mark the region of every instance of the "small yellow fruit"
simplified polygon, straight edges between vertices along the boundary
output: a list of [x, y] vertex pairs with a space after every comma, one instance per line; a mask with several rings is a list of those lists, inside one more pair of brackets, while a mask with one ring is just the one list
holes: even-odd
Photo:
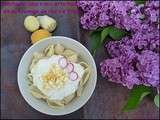
[[40, 26], [38, 21], [36, 17], [34, 16], [27, 16], [24, 21], [24, 25], [27, 30], [31, 32], [33, 32], [38, 29], [39, 29]]
[[46, 15], [42, 16], [37, 16], [37, 18], [41, 27], [44, 29], [48, 30], [49, 32], [53, 32], [55, 29], [57, 25], [57, 23], [55, 19]]
[[47, 30], [43, 29], [39, 29], [41, 30], [38, 30], [32, 33], [31, 38], [32, 44], [36, 43], [38, 41], [51, 36], [51, 32], [50, 34]]

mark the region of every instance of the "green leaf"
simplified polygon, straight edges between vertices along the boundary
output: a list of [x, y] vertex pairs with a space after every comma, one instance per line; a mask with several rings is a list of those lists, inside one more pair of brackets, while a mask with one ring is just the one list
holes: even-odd
[[121, 29], [114, 27], [110, 27], [110, 31], [109, 34], [111, 38], [115, 40], [119, 40], [124, 37], [127, 33], [127, 32]]
[[94, 56], [96, 51], [103, 43], [106, 37], [110, 35], [111, 38], [112, 36], [112, 39], [117, 40], [118, 40], [125, 36], [126, 34], [127, 33], [123, 30], [117, 28], [113, 26], [109, 26], [105, 28], [99, 28], [91, 33], [90, 35], [92, 40], [91, 43], [91, 52], [93, 55]]
[[101, 42], [103, 42], [105, 38], [109, 35], [110, 31], [110, 27], [106, 27], [108, 28], [104, 28], [101, 33]]
[[151, 89], [151, 88], [146, 86], [140, 85], [139, 86], [135, 86], [131, 91], [127, 102], [123, 109], [121, 110], [126, 111], [131, 110], [136, 108], [140, 103], [144, 97], [150, 94], [152, 90]]
[[159, 107], [159, 105], [160, 99], [158, 94], [157, 94], [154, 99], [154, 102], [157, 107]]
[[147, 0], [135, 0], [135, 3], [138, 4], [145, 4], [145, 1]]
[[92, 39], [91, 44], [91, 52], [93, 55], [94, 56], [96, 52], [96, 51], [101, 45], [101, 31], [94, 31], [93, 33], [92, 31], [91, 37], [91, 41]]
[[105, 28], [103, 27], [101, 27], [95, 30], [98, 31], [96, 32], [101, 31]]

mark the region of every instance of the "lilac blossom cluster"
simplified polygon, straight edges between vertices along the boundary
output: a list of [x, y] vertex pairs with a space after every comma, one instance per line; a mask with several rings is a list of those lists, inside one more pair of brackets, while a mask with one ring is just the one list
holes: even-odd
[[127, 36], [123, 38], [119, 41], [111, 41], [108, 43], [106, 45], [107, 50], [111, 57], [105, 60], [100, 63], [102, 76], [109, 80], [113, 82], [120, 83], [125, 86], [126, 86], [130, 89], [135, 85], [143, 84], [143, 85], [155, 87], [159, 88], [160, 84], [159, 79], [159, 68], [160, 70], [159, 62], [160, 46], [159, 41], [160, 43], [159, 32], [159, 17], [160, 19], [159, 12], [159, 1], [148, 1], [144, 4], [137, 5], [134, 1], [79, 1], [78, 6], [83, 10], [84, 14], [81, 18], [81, 24], [84, 29], [94, 30], [100, 27], [105, 27], [111, 25], [115, 26], [121, 29], [124, 29], [131, 32], [131, 36]]

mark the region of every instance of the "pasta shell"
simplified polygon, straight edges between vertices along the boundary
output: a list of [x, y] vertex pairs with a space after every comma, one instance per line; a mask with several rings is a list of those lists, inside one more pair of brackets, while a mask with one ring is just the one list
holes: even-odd
[[85, 71], [81, 80], [80, 83], [81, 86], [85, 85], [88, 80], [89, 80], [90, 74], [90, 69], [88, 68], [86, 69], [85, 70]]
[[74, 55], [68, 57], [68, 60], [75, 63], [78, 61], [78, 57], [75, 53]]
[[54, 45], [51, 45], [45, 49], [44, 52], [46, 56], [50, 57], [50, 56], [54, 55], [55, 50], [54, 49]]
[[33, 84], [33, 78], [32, 74], [29, 73], [27, 76], [28, 80], [28, 84], [31, 85]]
[[64, 103], [67, 104], [70, 102], [71, 102], [71, 99], [72, 101], [75, 96], [75, 93], [72, 94], [64, 98]]
[[77, 90], [77, 96], [80, 97], [82, 93], [83, 89], [83, 85], [82, 87], [80, 84]]
[[41, 53], [36, 52], [33, 54], [33, 58], [30, 66], [30, 72], [32, 70], [35, 65], [38, 61], [40, 59], [45, 56]]
[[62, 54], [64, 52], [64, 48], [61, 44], [57, 44], [55, 47], [55, 53], [58, 54]]
[[63, 54], [63, 55], [67, 57], [68, 56], [76, 55], [78, 54], [73, 51], [69, 49], [66, 49]]
[[43, 57], [45, 56], [41, 53], [35, 52], [33, 55], [34, 59], [38, 60], [42, 58]]
[[55, 108], [64, 107], [64, 103], [62, 101], [56, 100], [52, 100], [46, 99], [47, 102], [50, 107]]
[[30, 86], [30, 91], [33, 96], [39, 99], [45, 99], [46, 97], [38, 88], [33, 85]]

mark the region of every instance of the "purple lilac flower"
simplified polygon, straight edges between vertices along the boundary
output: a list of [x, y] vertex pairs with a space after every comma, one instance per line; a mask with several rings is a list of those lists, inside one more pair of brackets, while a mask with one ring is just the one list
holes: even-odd
[[146, 50], [139, 54], [138, 53], [134, 54], [125, 56], [124, 55], [111, 59], [107, 59], [102, 62], [101, 61], [100, 67], [101, 65], [101, 72], [102, 76], [107, 78], [108, 80], [113, 82], [120, 83], [124, 86], [126, 86], [131, 89], [135, 84], [138, 85], [143, 84], [143, 85], [156, 87], [158, 88], [160, 83], [159, 80], [159, 56], [158, 54], [148, 50]]
[[150, 85], [153, 86], [158, 87], [159, 85], [159, 56], [158, 54], [148, 50], [146, 50], [142, 52], [140, 56], [139, 54], [138, 57], [137, 68], [140, 74], [141, 79], [142, 79], [144, 84], [150, 86]]
[[155, 87], [160, 88], [159, 73], [160, 68], [159, 63], [160, 45], [159, 26], [160, 22], [159, 9], [159, 1], [148, 1], [144, 4], [136, 5], [134, 1], [96, 1], [98, 2], [92, 1], [79, 1], [78, 6], [83, 10], [84, 14], [81, 18], [81, 24], [84, 29], [94, 30], [99, 27], [103, 27], [113, 25], [119, 28], [125, 29], [131, 32], [131, 37], [126, 36], [119, 41], [111, 41], [105, 45], [109, 54], [110, 54], [111, 58], [108, 58], [100, 63], [101, 69], [101, 73], [103, 77], [110, 81], [122, 84], [124, 86], [126, 86], [131, 89], [135, 85], [143, 84], [143, 85]]
[[[138, 12], [141, 16], [140, 9], [142, 7], [136, 5], [134, 2], [134, 1], [97, 1], [80, 1], [79, 0], [78, 5], [84, 12], [84, 14], [81, 18], [81, 23], [83, 28], [85, 29], [89, 29], [93, 30], [98, 28], [99, 27], [111, 25], [113, 24], [122, 28], [126, 28], [124, 29], [130, 30], [131, 28], [137, 30], [139, 26], [141, 21], [137, 18], [137, 14]], [[90, 20], [92, 21], [87, 21]]]
[[100, 65], [101, 65], [101, 72], [103, 77], [107, 77], [109, 80], [110, 81], [118, 83], [120, 83], [124, 86], [127, 86], [128, 88], [132, 88], [134, 84], [138, 84], [137, 85], [141, 84], [141, 80], [137, 77], [139, 77], [138, 73], [139, 72], [134, 70], [134, 64], [131, 64], [136, 60], [136, 56], [132, 56], [132, 58], [123, 56], [119, 56], [121, 57], [117, 57], [112, 59], [107, 59], [103, 61]]

